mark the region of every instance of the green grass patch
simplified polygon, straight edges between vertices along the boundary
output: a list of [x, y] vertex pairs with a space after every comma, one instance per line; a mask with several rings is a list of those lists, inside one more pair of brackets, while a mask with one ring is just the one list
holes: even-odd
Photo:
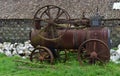
[[83, 65], [79, 65], [79, 64], [76, 58], [69, 57], [71, 58], [65, 63], [60, 63], [58, 62], [53, 65], [46, 64], [42, 64], [34, 63], [30, 62], [29, 59], [23, 59], [19, 57], [16, 56], [12, 57], [6, 57], [5, 55], [1, 54], [0, 55], [0, 76], [120, 76], [120, 64], [117, 64], [110, 62], [105, 65], [91, 65], [87, 64]]
[[113, 47], [115, 48], [111, 48], [114, 50], [118, 50], [118, 47]]

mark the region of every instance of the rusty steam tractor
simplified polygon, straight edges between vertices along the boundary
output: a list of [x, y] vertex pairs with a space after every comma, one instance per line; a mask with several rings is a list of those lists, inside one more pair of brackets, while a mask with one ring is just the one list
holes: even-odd
[[79, 62], [81, 63], [86, 62], [91, 63], [95, 63], [99, 61], [101, 63], [103, 63], [109, 61], [110, 57], [109, 43], [110, 39], [110, 34], [109, 29], [105, 27], [101, 27], [101, 17], [97, 15], [94, 17], [90, 19], [84, 17], [84, 14], [82, 19], [70, 19], [70, 17], [68, 13], [63, 9], [57, 6], [51, 5], [47, 5], [37, 10], [37, 11], [34, 16], [34, 27], [35, 27], [30, 33], [30, 37], [31, 43], [34, 47], [35, 48], [32, 52], [30, 56], [30, 60], [33, 61], [38, 61], [42, 63], [47, 62], [48, 62], [51, 64], [53, 63], [55, 59], [57, 59], [62, 58], [59, 60], [63, 60], [63, 62], [65, 62], [67, 58], [67, 53], [65, 49], [77, 49], [78, 59]]

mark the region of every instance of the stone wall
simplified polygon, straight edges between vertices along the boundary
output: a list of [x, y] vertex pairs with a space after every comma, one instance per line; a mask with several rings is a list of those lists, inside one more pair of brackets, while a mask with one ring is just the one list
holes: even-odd
[[13, 43], [18, 42], [23, 42], [29, 39], [29, 33], [32, 28], [32, 23], [34, 22], [30, 19], [1, 19], [0, 22], [0, 42], [5, 42], [5, 41], [9, 42], [9, 41]]
[[117, 47], [118, 45], [119, 43], [120, 45], [120, 26], [116, 26], [118, 27], [110, 27], [111, 31], [111, 37], [112, 43], [112, 47]]
[[118, 45], [119, 43], [120, 45], [120, 20], [111, 20], [109, 21], [104, 21], [104, 26], [107, 26], [110, 30], [110, 38], [112, 41], [111, 40], [112, 45], [111, 43], [112, 47], [117, 47]]
[[118, 1], [120, 1], [120, 0], [0, 0], [0, 18], [3, 19], [14, 19], [12, 18], [17, 19], [32, 19], [34, 15], [37, 10], [38, 9], [43, 6], [48, 5], [55, 5], [60, 6], [60, 7], [65, 9], [70, 15], [73, 18], [80, 18], [82, 14], [83, 11], [87, 12], [86, 13], [86, 17], [93, 16], [95, 14], [97, 6], [98, 6], [99, 12], [102, 16], [105, 16], [105, 18], [119, 18], [120, 16], [119, 10], [112, 10], [112, 8], [113, 2]]

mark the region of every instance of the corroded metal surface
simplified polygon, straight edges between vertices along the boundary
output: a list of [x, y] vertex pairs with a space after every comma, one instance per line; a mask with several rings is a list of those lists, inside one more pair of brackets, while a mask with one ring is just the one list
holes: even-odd
[[[86, 35], [86, 31], [84, 30], [69, 30], [58, 40], [54, 41], [50, 41], [40, 38], [39, 35], [38, 30], [33, 30], [31, 33], [31, 39], [30, 37], [31, 41], [31, 44], [35, 47], [38, 45], [46, 46], [51, 48], [64, 49], [77, 49], [80, 44], [85, 40]], [[59, 30], [60, 33], [65, 33], [61, 31], [63, 30]]]
[[[31, 38], [30, 36], [31, 42], [31, 43], [35, 48], [38, 44], [39, 45], [55, 48], [65, 48], [70, 49], [79, 47], [79, 45], [87, 39], [99, 39], [103, 41], [107, 44], [108, 44], [108, 30], [105, 28], [94, 28], [92, 29], [90, 28], [85, 30], [79, 29], [80, 30], [73, 29], [75, 30], [71, 29], [73, 30], [69, 30], [62, 36], [64, 37], [62, 37], [58, 40], [54, 41], [50, 41], [43, 39], [39, 37], [39, 33], [38, 32], [40, 31], [36, 30], [33, 30], [31, 33]], [[59, 33], [63, 33], [62, 30], [59, 30]]]

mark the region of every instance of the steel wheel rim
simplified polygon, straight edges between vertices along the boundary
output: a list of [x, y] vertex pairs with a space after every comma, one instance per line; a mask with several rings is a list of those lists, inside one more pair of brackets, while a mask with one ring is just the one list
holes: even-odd
[[[108, 55], [109, 56], [105, 56], [109, 58], [105, 60], [106, 62], [109, 61], [110, 57], [109, 47], [108, 47], [106, 43], [101, 40], [97, 39], [90, 39], [88, 40], [87, 40], [80, 45], [78, 49], [78, 62], [79, 60], [80, 64], [83, 64], [81, 57], [82, 56], [82, 52], [81, 49], [82, 51], [82, 46], [89, 42], [95, 41], [101, 43], [103, 47], [104, 46], [105, 47], [107, 51], [106, 51]], [[99, 56], [100, 53], [95, 52], [98, 54], [98, 55], [96, 59], [97, 60], [101, 62], [99, 63], [104, 63], [104, 61], [100, 59], [103, 57]], [[90, 56], [89, 52], [87, 55]], [[103, 51], [102, 53], [104, 53]], [[87, 51], [86, 50], [86, 52], [87, 52]], [[105, 58], [105, 57], [104, 56], [104, 58]], [[88, 59], [89, 59], [89, 58], [88, 57]], [[93, 62], [93, 64], [94, 64], [94, 63]]]
[[[42, 13], [39, 19], [37, 20], [42, 19], [42, 15], [48, 10], [48, 6], [50, 10], [51, 9], [55, 8], [59, 9], [61, 12], [61, 10], [64, 11], [65, 16], [66, 14], [66, 19], [69, 20], [70, 18], [69, 14], [63, 9], [57, 6], [53, 5], [49, 5], [45, 6], [41, 8], [36, 12], [34, 16], [34, 20], [36, 20], [36, 17], [40, 10], [44, 9], [45, 8], [46, 8]], [[52, 38], [47, 38], [40, 34], [39, 35], [40, 38], [51, 41], [53, 40], [57, 40], [61, 38], [64, 34], [66, 31], [67, 33], [67, 31], [70, 26], [70, 24], [68, 24], [66, 28], [63, 30], [65, 32], [61, 34], [62, 33], [56, 33], [59, 34], [56, 38], [55, 36]], [[55, 27], [57, 24], [53, 21], [55, 23]], [[57, 13], [59, 16], [58, 12], [57, 10]], [[44, 27], [45, 28], [48, 26]], [[41, 34], [41, 29], [40, 32]], [[54, 32], [53, 34], [55, 34]], [[56, 18], [55, 17], [55, 19], [56, 19]], [[49, 18], [49, 20], [50, 20], [50, 19]]]
[[[43, 63], [47, 61], [48, 63], [53, 64], [54, 58], [53, 54], [52, 53], [47, 47], [40, 46], [36, 48], [32, 51], [32, 52], [30, 56], [30, 61], [34, 62], [34, 56], [37, 54], [39, 54], [35, 60], [36, 62], [38, 60], [39, 63]], [[41, 54], [40, 51], [41, 49], [45, 51], [41, 51], [43, 52]], [[38, 51], [36, 53], [36, 50], [40, 50]], [[42, 54], [43, 54], [45, 55], [43, 56]], [[48, 58], [45, 57], [49, 56], [48, 57]], [[43, 57], [43, 61], [42, 58], [42, 56]]]

